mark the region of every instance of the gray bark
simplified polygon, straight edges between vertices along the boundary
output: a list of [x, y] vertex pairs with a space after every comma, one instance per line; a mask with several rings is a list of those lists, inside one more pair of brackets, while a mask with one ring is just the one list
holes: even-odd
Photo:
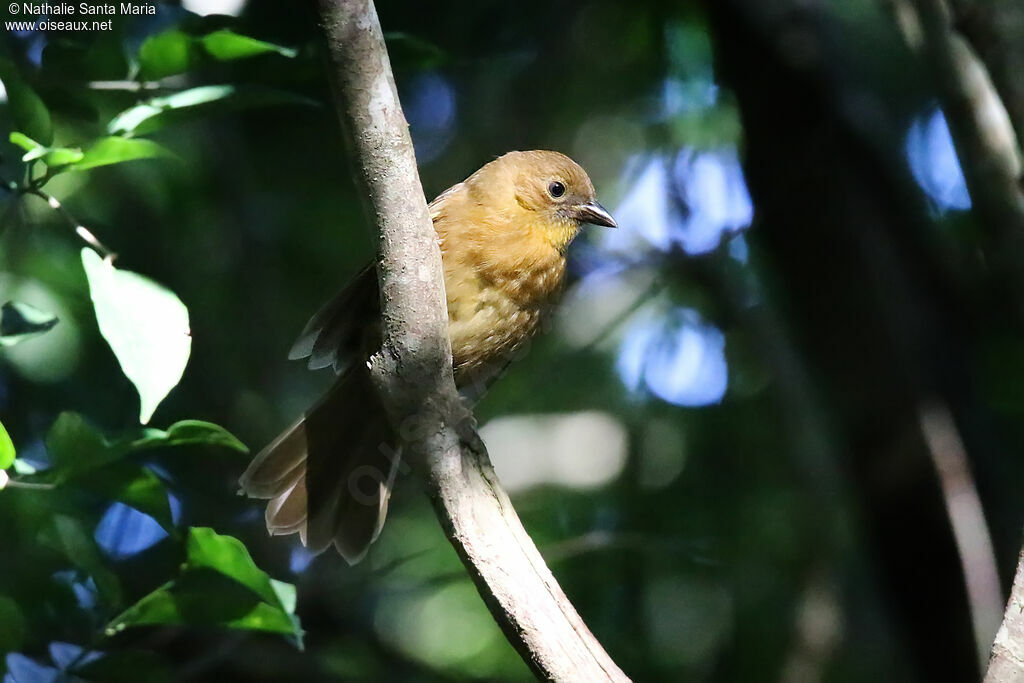
[[494, 473], [469, 411], [458, 397], [453, 378], [441, 257], [420, 182], [408, 128], [401, 109], [377, 15], [371, 0], [319, 0], [318, 8], [331, 62], [330, 76], [337, 98], [339, 115], [353, 142], [353, 156], [380, 235], [379, 276], [383, 317], [384, 347], [372, 360], [371, 369], [376, 385], [403, 440], [404, 455], [422, 476], [444, 530], [506, 637], [538, 677], [545, 680], [620, 681], [628, 680], [596, 641], [556, 582], [518, 518]]
[[996, 636], [992, 649], [989, 667], [983, 683], [1021, 683], [1024, 679], [1024, 551], [1022, 551], [1016, 574], [1002, 624]]

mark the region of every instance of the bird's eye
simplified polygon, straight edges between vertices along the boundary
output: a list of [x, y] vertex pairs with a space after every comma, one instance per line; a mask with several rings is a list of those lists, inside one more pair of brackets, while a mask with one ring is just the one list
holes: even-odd
[[564, 184], [558, 181], [553, 181], [548, 187], [548, 191], [551, 196], [555, 198], [562, 197], [565, 193], [566, 188], [565, 188]]

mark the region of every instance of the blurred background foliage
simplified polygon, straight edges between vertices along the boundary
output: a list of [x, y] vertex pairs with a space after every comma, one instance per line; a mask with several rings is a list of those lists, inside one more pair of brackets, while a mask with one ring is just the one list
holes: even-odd
[[[526, 526], [584, 619], [621, 667], [637, 681], [976, 681], [1001, 611], [1024, 525], [1019, 486], [1024, 479], [1024, 330], [1016, 303], [980, 256], [985, 228], [975, 214], [927, 60], [906, 44], [887, 2], [635, 2], [455, 3], [381, 2], [380, 13], [429, 198], [510, 149], [550, 148], [567, 152], [587, 168], [621, 229], [588, 228], [571, 252], [572, 282], [548, 334], [532, 343], [476, 410], [485, 440]], [[306, 408], [331, 379], [283, 359], [309, 314], [373, 256], [373, 236], [352, 182], [309, 6], [265, 0], [194, 0], [157, 4], [155, 15], [115, 16], [110, 31], [5, 30], [0, 59], [3, 182], [0, 275], [0, 337], [0, 461], [11, 481], [0, 493], [0, 643], [6, 680], [524, 680], [530, 674], [497, 630], [413, 480], [400, 479], [386, 529], [364, 563], [350, 568], [332, 554], [311, 558], [292, 537], [267, 539], [260, 507], [233, 494], [248, 457]], [[118, 366], [125, 364], [83, 271], [78, 223], [118, 255], [115, 265], [161, 284], [187, 307], [192, 340], [183, 377], [142, 430], [137, 392]], [[145, 307], [128, 329], [154, 330]]]

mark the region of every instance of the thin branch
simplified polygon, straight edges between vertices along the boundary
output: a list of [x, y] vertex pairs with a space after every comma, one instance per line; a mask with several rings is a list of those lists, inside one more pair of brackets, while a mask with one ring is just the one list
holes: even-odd
[[54, 490], [57, 484], [24, 482], [14, 479], [9, 479], [1, 488], [21, 489], [32, 490]]
[[41, 198], [56, 212], [64, 219], [78, 236], [97, 251], [107, 260], [111, 261], [116, 257], [116, 253], [107, 247], [87, 228], [76, 219], [63, 205], [58, 199], [38, 187], [34, 186], [22, 189], [23, 194], [29, 194]]
[[493, 471], [468, 409], [461, 403], [454, 384], [440, 253], [422, 190], [408, 128], [400, 105], [374, 4], [369, 0], [318, 0], [318, 8], [331, 62], [330, 74], [342, 123], [351, 133], [359, 177], [369, 198], [379, 233], [381, 257], [378, 266], [383, 316], [384, 344], [370, 364], [375, 383], [399, 433], [406, 436], [404, 453], [423, 477], [443, 529], [459, 555], [498, 624], [534, 673], [544, 680], [628, 681], [596, 641], [556, 582], [518, 518]]
[[1024, 679], [1024, 551], [1022, 551], [1002, 624], [997, 633], [992, 649], [989, 667], [984, 679], [984, 683], [1018, 683]]
[[993, 545], [980, 498], [970, 468], [968, 454], [947, 406], [929, 401], [918, 408], [921, 430], [937, 472], [962, 568], [976, 645], [979, 655], [980, 669], [984, 669], [990, 642], [998, 626], [1003, 603]]
[[80, 238], [100, 253], [103, 258], [111, 262], [118, 255], [106, 246], [87, 228], [72, 215], [57, 198], [40, 188], [49, 179], [45, 177], [23, 186], [0, 177], [0, 188], [12, 195], [32, 195], [44, 200], [72, 229]]
[[125, 91], [133, 92], [142, 91], [152, 91], [166, 89], [168, 86], [158, 81], [107, 80], [99, 80], [97, 81], [90, 81], [86, 85], [89, 89], [96, 90]]

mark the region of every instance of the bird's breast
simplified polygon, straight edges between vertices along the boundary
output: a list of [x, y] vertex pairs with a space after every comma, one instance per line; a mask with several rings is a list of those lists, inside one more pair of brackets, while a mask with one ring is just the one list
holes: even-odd
[[540, 258], [511, 259], [468, 258], [445, 264], [450, 336], [457, 378], [490, 368], [501, 367], [510, 362], [523, 343], [531, 337], [561, 288], [565, 270], [565, 262], [561, 254], [553, 253]]

